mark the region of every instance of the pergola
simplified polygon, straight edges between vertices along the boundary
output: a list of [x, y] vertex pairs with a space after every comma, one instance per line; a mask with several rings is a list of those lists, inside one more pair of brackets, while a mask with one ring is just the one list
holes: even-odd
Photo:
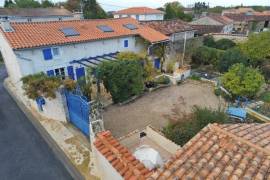
[[116, 57], [119, 52], [113, 52], [115, 53], [104, 54], [99, 56], [84, 58], [78, 60], [74, 60], [69, 63], [72, 64], [78, 64], [82, 65], [86, 67], [95, 67], [99, 64], [106, 61], [112, 61], [116, 60]]

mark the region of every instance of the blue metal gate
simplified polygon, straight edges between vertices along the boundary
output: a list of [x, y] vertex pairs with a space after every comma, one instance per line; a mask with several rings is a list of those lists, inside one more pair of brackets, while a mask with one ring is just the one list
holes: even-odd
[[89, 136], [90, 132], [89, 131], [89, 123], [90, 107], [90, 103], [85, 100], [82, 96], [76, 95], [70, 92], [66, 92], [66, 97], [69, 115], [69, 118], [72, 124], [73, 124], [82, 131], [85, 135]]

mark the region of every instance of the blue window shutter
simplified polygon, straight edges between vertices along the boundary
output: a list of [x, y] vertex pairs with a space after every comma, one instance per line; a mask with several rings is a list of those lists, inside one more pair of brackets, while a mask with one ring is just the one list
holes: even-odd
[[76, 71], [77, 80], [78, 80], [83, 77], [85, 76], [85, 72], [84, 67], [80, 67], [82, 68], [77, 68]]
[[68, 66], [67, 69], [69, 78], [74, 80], [74, 73], [73, 66]]
[[43, 49], [43, 52], [44, 60], [51, 60], [53, 58], [51, 48], [46, 48], [48, 49]]
[[54, 72], [54, 70], [48, 70], [47, 73], [48, 77], [49, 75], [50, 77], [55, 75]]
[[128, 47], [128, 40], [124, 40], [124, 47]]

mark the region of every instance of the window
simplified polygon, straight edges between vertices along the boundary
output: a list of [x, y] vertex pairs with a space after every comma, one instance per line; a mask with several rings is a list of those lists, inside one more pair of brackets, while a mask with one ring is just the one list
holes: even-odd
[[106, 25], [101, 25], [97, 26], [97, 28], [104, 32], [114, 32], [114, 30], [110, 27]]
[[135, 25], [130, 23], [128, 24], [124, 24], [123, 26], [128, 29], [133, 30], [135, 30], [139, 28]]
[[54, 70], [55, 74], [55, 76], [62, 78], [60, 79], [65, 79], [65, 68], [59, 68]]
[[127, 48], [128, 46], [128, 40], [124, 40], [124, 47]]
[[43, 51], [43, 54], [44, 60], [51, 60], [53, 58], [51, 48], [49, 48], [41, 50]]
[[53, 56], [58, 57], [56, 56], [60, 56], [59, 48], [55, 47], [56, 48], [52, 48]]
[[139, 20], [139, 15], [136, 15], [136, 20]]
[[32, 19], [30, 18], [27, 19], [28, 22], [32, 22]]
[[60, 21], [64, 20], [60, 17], [59, 20]]
[[79, 36], [81, 34], [73, 28], [72, 27], [68, 27], [66, 28], [61, 28], [60, 30], [63, 34], [64, 32], [65, 37], [75, 36]]

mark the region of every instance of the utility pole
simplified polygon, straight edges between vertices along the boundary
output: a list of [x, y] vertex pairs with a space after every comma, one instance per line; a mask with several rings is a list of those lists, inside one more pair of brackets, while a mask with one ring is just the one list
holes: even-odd
[[183, 53], [181, 65], [183, 68], [184, 63], [185, 53], [186, 49], [186, 45], [187, 33], [185, 32], [184, 40], [184, 44]]

